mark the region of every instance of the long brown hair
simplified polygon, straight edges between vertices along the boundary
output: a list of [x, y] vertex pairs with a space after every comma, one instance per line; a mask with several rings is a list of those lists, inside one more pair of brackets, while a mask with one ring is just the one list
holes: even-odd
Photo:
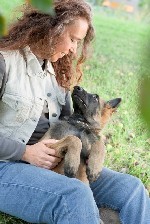
[[12, 25], [11, 25], [7, 35], [0, 39], [0, 50], [6, 51], [7, 50], [20, 50], [27, 46], [35, 45], [40, 47], [40, 52], [42, 51], [46, 56], [46, 51], [50, 52], [50, 50], [58, 38], [63, 32], [66, 25], [70, 24], [77, 18], [83, 18], [87, 20], [89, 27], [86, 35], [80, 47], [80, 52], [76, 58], [70, 53], [57, 61], [57, 62], [52, 63], [55, 71], [57, 80], [60, 85], [66, 88], [70, 88], [70, 85], [75, 84], [81, 79], [82, 73], [81, 64], [86, 60], [87, 56], [87, 51], [90, 44], [94, 36], [94, 30], [91, 21], [91, 9], [89, 5], [83, 0], [58, 0], [54, 2], [54, 6], [55, 16], [50, 15], [42, 12], [34, 8], [29, 5], [25, 5], [22, 16]]

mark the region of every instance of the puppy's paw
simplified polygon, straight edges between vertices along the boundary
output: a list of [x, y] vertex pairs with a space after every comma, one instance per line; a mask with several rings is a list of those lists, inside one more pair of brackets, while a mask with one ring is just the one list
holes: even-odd
[[76, 177], [77, 169], [76, 171], [75, 167], [72, 167], [68, 165], [65, 165], [64, 168], [64, 174], [68, 177], [72, 178]]
[[97, 180], [100, 174], [100, 172], [97, 172], [91, 171], [89, 167], [87, 167], [86, 171], [89, 182], [91, 183]]

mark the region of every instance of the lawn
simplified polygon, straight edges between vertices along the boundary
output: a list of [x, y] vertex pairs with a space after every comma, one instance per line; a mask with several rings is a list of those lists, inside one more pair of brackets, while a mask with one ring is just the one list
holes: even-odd
[[[144, 47], [147, 37], [148, 25], [137, 20], [120, 16], [118, 17], [110, 13], [104, 12], [101, 10], [96, 10], [94, 14], [94, 24], [96, 31], [96, 37], [93, 43], [93, 51], [84, 67], [84, 77], [81, 83], [87, 90], [93, 93], [98, 93], [103, 98], [107, 100], [118, 97], [122, 97], [122, 102], [117, 112], [113, 117], [112, 121], [108, 124], [104, 131], [107, 138], [107, 153], [105, 162], [105, 166], [121, 172], [125, 172], [136, 176], [140, 178], [149, 192], [150, 192], [150, 137], [148, 134], [147, 128], [140, 115], [139, 106], [139, 97], [142, 62]], [[10, 16], [10, 10], [22, 0], [14, 0], [12, 5], [11, 1], [1, 0], [1, 6], [6, 16]], [[0, 223], [12, 224], [25, 223], [15, 219], [1, 214], [0, 217]]]
[[139, 100], [140, 81], [141, 77], [142, 62], [144, 47], [147, 37], [148, 29], [147, 25], [130, 19], [126, 20], [122, 18], [117, 18], [113, 16], [109, 16], [102, 12], [94, 16], [94, 22], [96, 29], [96, 39], [94, 43], [94, 48], [93, 55], [85, 67], [85, 75], [82, 83], [89, 91], [98, 93], [105, 99], [120, 97], [123, 99], [120, 107], [112, 122], [106, 127], [105, 132], [108, 137], [107, 154], [105, 165], [113, 169], [135, 175], [141, 179], [149, 190], [150, 191], [150, 144], [149, 136], [146, 127], [141, 118], [138, 104]]

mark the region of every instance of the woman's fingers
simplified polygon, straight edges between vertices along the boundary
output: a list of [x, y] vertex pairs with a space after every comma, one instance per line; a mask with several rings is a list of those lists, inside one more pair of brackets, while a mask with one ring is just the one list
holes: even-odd
[[44, 161], [44, 163], [40, 165], [40, 167], [51, 170], [52, 169], [58, 165], [58, 163], [52, 163], [48, 161]]
[[55, 149], [50, 148], [46, 146], [44, 151], [45, 151], [46, 154], [49, 155], [55, 156], [56, 154], [56, 153]]
[[44, 159], [46, 160], [44, 161], [48, 161], [52, 163], [59, 163], [61, 160], [61, 158], [51, 155], [46, 155]]
[[[61, 160], [61, 158], [60, 158], [55, 155], [56, 153], [56, 151], [54, 149], [48, 148], [44, 142], [39, 142], [34, 145], [30, 146], [27, 145], [26, 148], [25, 152], [22, 158], [22, 160], [23, 160], [30, 163], [30, 164], [34, 164], [33, 165], [48, 169], [51, 169], [58, 165], [58, 164]], [[51, 141], [51, 142], [54, 141], [56, 142], [56, 140], [47, 140], [48, 142]]]
[[45, 139], [41, 141], [42, 143], [47, 144], [52, 144], [57, 142], [59, 140], [53, 139]]

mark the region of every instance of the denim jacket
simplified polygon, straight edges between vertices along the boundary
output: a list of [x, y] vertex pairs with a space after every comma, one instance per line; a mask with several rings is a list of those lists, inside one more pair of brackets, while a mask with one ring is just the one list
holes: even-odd
[[58, 86], [53, 68], [50, 62], [48, 62], [45, 71], [43, 71], [39, 62], [35, 55], [31, 51], [29, 47], [25, 47], [24, 52], [26, 57], [26, 61], [22, 54], [18, 51], [0, 51], [4, 58], [6, 66], [6, 73], [9, 74], [4, 93], [0, 102], [0, 133], [5, 136], [22, 143], [26, 144], [30, 138], [36, 127], [43, 110], [44, 102], [47, 101], [49, 113], [49, 119], [51, 123], [58, 119], [63, 105], [65, 105], [65, 89], [59, 86]]

